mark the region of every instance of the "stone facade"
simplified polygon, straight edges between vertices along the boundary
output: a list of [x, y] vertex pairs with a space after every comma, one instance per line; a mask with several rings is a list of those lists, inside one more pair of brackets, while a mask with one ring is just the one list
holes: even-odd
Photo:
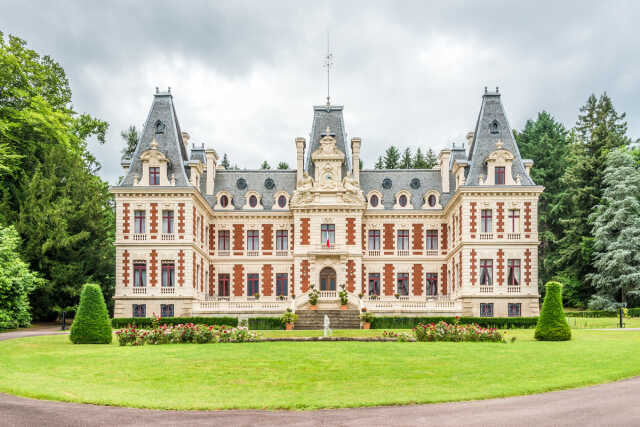
[[224, 170], [214, 150], [189, 146], [189, 135], [180, 130], [171, 93], [156, 93], [136, 151], [131, 159], [123, 159], [126, 176], [121, 185], [111, 188], [116, 200], [116, 274], [115, 317], [160, 316], [251, 316], [280, 315], [286, 308], [307, 309], [310, 286], [320, 289], [320, 305], [337, 308], [341, 285], [348, 291], [350, 307], [364, 307], [380, 316], [462, 315], [467, 316], [533, 316], [538, 314], [537, 265], [537, 201], [542, 189], [529, 178], [506, 118], [499, 93], [485, 91], [475, 131], [468, 134], [469, 148], [463, 143], [441, 151], [437, 168], [426, 170], [359, 170], [361, 138], [346, 141], [342, 107], [328, 105], [315, 107], [311, 139], [296, 138], [297, 161], [296, 170]]

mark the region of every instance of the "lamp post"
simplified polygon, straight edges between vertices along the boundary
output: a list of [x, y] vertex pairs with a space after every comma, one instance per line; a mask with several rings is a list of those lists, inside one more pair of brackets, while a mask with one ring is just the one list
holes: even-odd
[[66, 312], [64, 311], [62, 311], [61, 328], [61, 329], [63, 332], [66, 328]]

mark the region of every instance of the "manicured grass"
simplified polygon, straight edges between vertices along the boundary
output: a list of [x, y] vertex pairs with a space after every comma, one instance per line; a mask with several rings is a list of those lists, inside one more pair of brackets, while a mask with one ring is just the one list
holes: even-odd
[[[334, 342], [293, 343], [283, 342], [233, 344], [183, 344], [136, 347], [119, 347], [115, 341], [110, 345], [72, 345], [67, 336], [49, 336], [0, 341], [0, 392], [44, 399], [151, 408], [182, 409], [259, 408], [290, 408], [294, 409], [421, 403], [489, 398], [533, 393], [611, 381], [640, 374], [640, 331], [574, 331], [574, 340], [566, 342], [537, 342], [533, 340], [533, 330], [509, 330], [507, 337], [514, 335], [519, 339], [513, 344], [479, 343], [392, 343]], [[264, 335], [281, 335], [285, 331], [270, 331]], [[290, 335], [304, 334], [308, 331], [297, 331]], [[374, 336], [381, 331], [370, 331]]]
[[[619, 323], [619, 318], [589, 318], [571, 317], [567, 317], [567, 321], [572, 329], [587, 329], [612, 328], [617, 328]], [[622, 318], [626, 328], [640, 328], [640, 318]]]

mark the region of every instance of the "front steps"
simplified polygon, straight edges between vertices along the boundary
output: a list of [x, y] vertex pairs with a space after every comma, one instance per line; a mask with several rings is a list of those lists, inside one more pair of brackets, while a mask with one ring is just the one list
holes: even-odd
[[330, 329], [360, 329], [359, 310], [355, 309], [339, 310], [341, 309], [323, 309], [313, 310], [304, 309], [295, 311], [299, 317], [295, 324], [294, 329], [303, 330], [320, 330], [324, 329], [324, 316], [327, 315], [330, 321]]

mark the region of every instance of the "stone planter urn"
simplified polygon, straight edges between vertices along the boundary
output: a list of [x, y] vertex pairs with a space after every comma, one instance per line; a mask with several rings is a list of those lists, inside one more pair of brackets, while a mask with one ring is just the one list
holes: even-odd
[[294, 326], [294, 323], [287, 323], [286, 322], [285, 327], [287, 331], [293, 330]]
[[362, 322], [362, 329], [364, 329], [369, 330], [371, 325], [370, 322]]
[[317, 310], [317, 305], [310, 305], [309, 308], [311, 310]]
[[347, 305], [341, 305], [340, 308], [342, 310], [347, 310], [348, 306], [347, 308]]

